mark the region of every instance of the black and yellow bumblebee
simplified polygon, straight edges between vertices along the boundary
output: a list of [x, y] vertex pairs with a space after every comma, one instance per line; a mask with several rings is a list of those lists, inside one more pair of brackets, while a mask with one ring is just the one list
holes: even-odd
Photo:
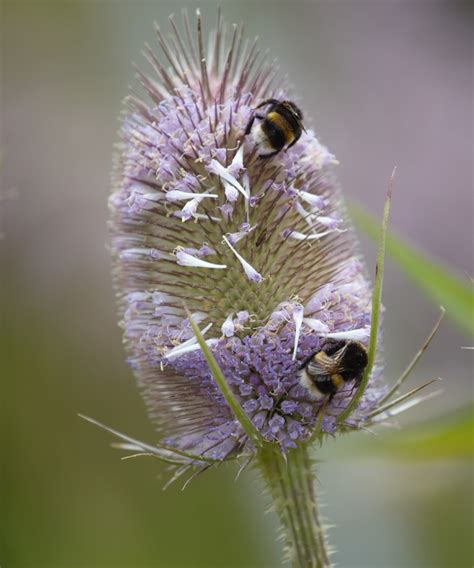
[[[256, 110], [265, 106], [270, 106], [264, 114], [254, 113], [246, 126], [245, 135], [248, 135], [252, 130], [252, 136], [258, 148], [258, 154], [261, 159], [269, 158], [277, 154], [286, 147], [287, 150], [292, 147], [299, 139], [304, 131], [302, 111], [293, 102], [286, 100], [281, 101], [271, 98], [265, 100], [256, 107]], [[260, 122], [253, 128], [252, 128], [256, 119]]]
[[300, 384], [306, 388], [314, 399], [320, 399], [327, 395], [332, 399], [339, 389], [346, 383], [353, 381], [355, 388], [359, 385], [368, 362], [368, 356], [366, 348], [362, 343], [352, 340], [329, 342], [319, 351], [314, 354], [300, 366]]

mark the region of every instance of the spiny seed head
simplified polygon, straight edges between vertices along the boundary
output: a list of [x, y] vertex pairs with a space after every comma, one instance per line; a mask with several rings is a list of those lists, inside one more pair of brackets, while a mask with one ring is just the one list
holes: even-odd
[[[367, 344], [370, 321], [370, 291], [363, 266], [354, 251], [355, 235], [348, 225], [333, 174], [335, 159], [309, 129], [292, 148], [266, 160], [259, 159], [255, 140], [243, 134], [256, 106], [267, 98], [287, 99], [289, 94], [276, 83], [274, 67], [261, 60], [256, 44], [243, 42], [242, 29], [234, 26], [229, 43], [223, 42], [225, 27], [220, 20], [205, 53], [199, 15], [197, 40], [192, 37], [186, 17], [183, 36], [171, 19], [172, 34], [167, 41], [157, 28], [158, 38], [166, 63], [162, 63], [147, 46], [146, 54], [154, 75], [139, 74], [146, 101], [133, 94], [127, 100], [110, 204], [114, 274], [126, 349], [150, 412], [167, 444], [204, 456], [223, 459], [251, 445], [215, 384], [191, 328], [183, 305], [190, 309], [237, 400], [265, 439], [278, 442], [283, 451], [310, 437], [323, 403], [314, 399], [300, 383], [299, 370], [303, 362], [325, 345], [329, 338], [355, 338]], [[335, 432], [337, 417], [354, 393], [354, 383], [345, 384], [324, 410], [322, 431]], [[373, 377], [357, 411], [360, 418], [371, 410], [381, 395]]]

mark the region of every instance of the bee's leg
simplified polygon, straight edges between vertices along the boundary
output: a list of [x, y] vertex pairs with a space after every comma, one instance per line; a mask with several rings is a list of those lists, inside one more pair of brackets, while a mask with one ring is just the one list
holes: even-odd
[[246, 126], [244, 134], [246, 136], [250, 133], [251, 129], [256, 118], [256, 115], [252, 115]]
[[298, 136], [296, 136], [292, 142], [287, 146], [285, 151], [289, 150], [289, 149], [297, 143], [301, 136], [301, 133], [299, 133]]
[[244, 134], [246, 136], [249, 134], [252, 128], [255, 119], [264, 120], [265, 118], [264, 116], [257, 114], [253, 114], [251, 118], [247, 124]]
[[256, 107], [255, 108], [257, 109], [262, 107], [266, 105], [273, 104], [271, 105], [279, 104], [280, 100], [279, 102], [278, 100], [271, 98], [265, 100]]
[[259, 155], [258, 158], [261, 159], [267, 159], [274, 156], [280, 152], [280, 150], [275, 150], [275, 151], [268, 154]]

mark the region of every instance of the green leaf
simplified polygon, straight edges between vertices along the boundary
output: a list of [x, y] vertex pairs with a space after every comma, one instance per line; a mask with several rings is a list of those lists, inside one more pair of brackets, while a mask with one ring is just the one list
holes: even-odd
[[355, 409], [359, 403], [365, 391], [374, 364], [377, 348], [377, 342], [379, 327], [379, 319], [381, 302], [383, 285], [383, 280], [387, 233], [392, 194], [393, 183], [396, 169], [394, 169], [389, 183], [389, 187], [385, 201], [381, 227], [376, 224], [376, 230], [378, 246], [378, 251], [375, 272], [374, 288], [372, 295], [372, 302], [370, 334], [368, 350], [368, 362], [360, 383], [355, 394], [349, 404], [338, 416], [338, 421], [341, 425]]
[[[438, 305], [443, 305], [446, 309], [447, 315], [453, 319], [462, 329], [474, 336], [474, 290], [472, 285], [454, 271], [437, 260], [430, 258], [422, 251], [404, 241], [401, 237], [389, 231], [386, 240], [386, 250], [393, 259], [412, 280]], [[349, 210], [355, 224], [368, 234], [372, 239], [376, 239], [379, 231], [379, 226], [374, 217], [357, 204], [351, 204]]]
[[226, 380], [217, 362], [208, 346], [197, 325], [193, 320], [190, 311], [185, 307], [192, 329], [204, 355], [214, 379], [226, 401], [245, 432], [251, 438], [254, 443], [258, 445], [262, 443], [262, 438], [260, 434], [244, 411], [240, 404], [235, 397]]

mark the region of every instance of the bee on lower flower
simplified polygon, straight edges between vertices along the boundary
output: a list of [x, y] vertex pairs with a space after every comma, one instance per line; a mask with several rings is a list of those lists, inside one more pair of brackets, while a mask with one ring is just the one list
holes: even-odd
[[355, 388], [359, 385], [368, 362], [367, 350], [361, 342], [351, 340], [349, 341], [331, 342], [313, 355], [303, 364], [300, 373], [300, 382], [316, 400], [328, 395], [330, 401], [341, 387], [346, 383], [353, 381]]

